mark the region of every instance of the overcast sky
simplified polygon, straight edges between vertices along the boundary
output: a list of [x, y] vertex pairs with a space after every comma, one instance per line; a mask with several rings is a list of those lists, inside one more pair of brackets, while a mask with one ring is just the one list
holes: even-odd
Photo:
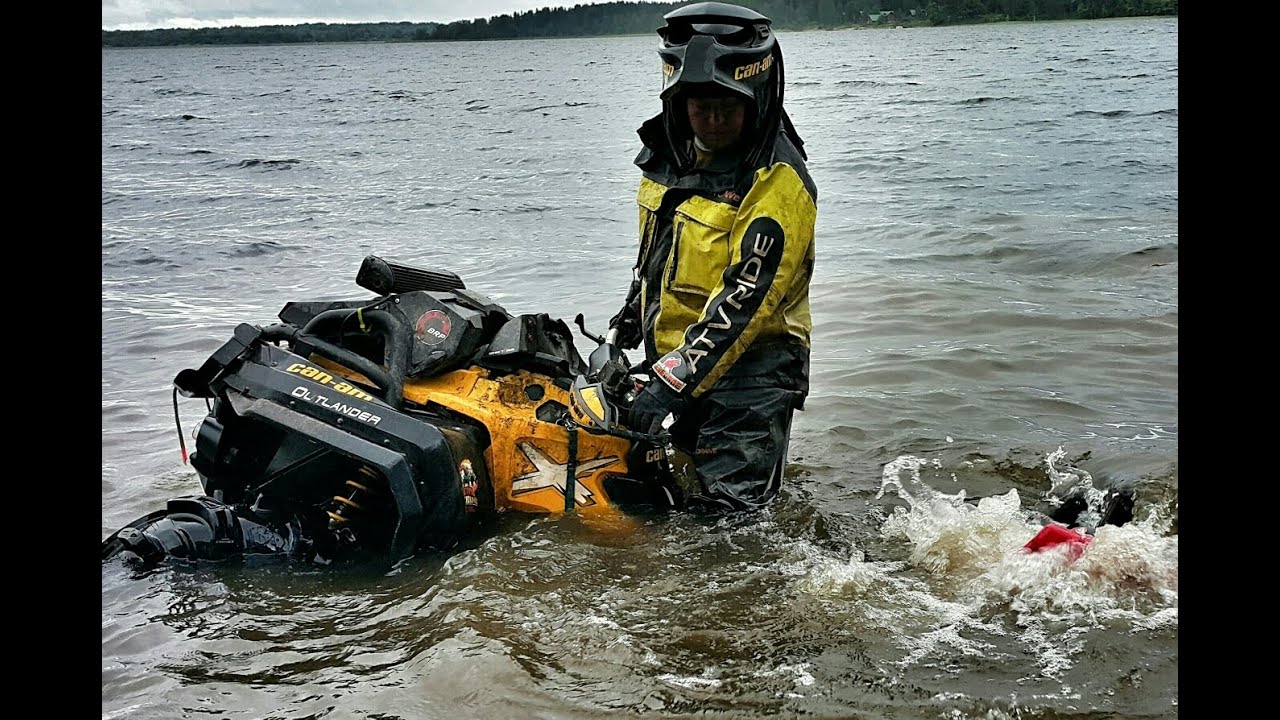
[[347, 23], [397, 21], [448, 23], [463, 19], [479, 18], [549, 7], [571, 8], [576, 5], [597, 4], [606, 0], [429, 0], [102, 0], [102, 30], [141, 30], [145, 29], [272, 25], [282, 25], [312, 22]]

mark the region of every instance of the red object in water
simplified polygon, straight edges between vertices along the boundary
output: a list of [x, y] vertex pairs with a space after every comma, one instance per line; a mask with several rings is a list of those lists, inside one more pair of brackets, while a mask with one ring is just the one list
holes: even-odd
[[1044, 526], [1023, 548], [1030, 552], [1038, 552], [1045, 549], [1055, 547], [1064, 543], [1069, 543], [1068, 554], [1069, 560], [1074, 560], [1078, 558], [1085, 548], [1092, 540], [1092, 536], [1052, 523]]

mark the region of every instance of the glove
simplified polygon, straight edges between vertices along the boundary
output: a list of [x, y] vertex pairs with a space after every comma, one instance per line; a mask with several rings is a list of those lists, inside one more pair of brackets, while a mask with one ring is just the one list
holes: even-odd
[[663, 431], [662, 422], [669, 413], [677, 417], [686, 408], [688, 396], [682, 393], [689, 378], [688, 364], [684, 355], [677, 349], [660, 358], [652, 366], [653, 378], [636, 398], [630, 411], [628, 424], [632, 430], [653, 435]]
[[627, 425], [634, 431], [653, 435], [663, 432], [662, 422], [668, 414], [679, 415], [684, 408], [685, 400], [662, 380], [654, 379], [638, 394], [629, 412]]

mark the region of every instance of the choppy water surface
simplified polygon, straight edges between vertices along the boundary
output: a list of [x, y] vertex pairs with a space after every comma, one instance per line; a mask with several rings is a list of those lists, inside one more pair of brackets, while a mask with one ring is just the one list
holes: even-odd
[[[610, 715], [869, 718], [1176, 718], [1178, 714], [1178, 21], [1173, 18], [784, 34], [789, 108], [808, 148], [819, 193], [813, 392], [795, 427], [784, 496], [767, 512], [712, 521], [673, 515], [604, 535], [568, 519], [507, 517], [494, 535], [448, 555], [416, 558], [391, 575], [260, 568], [174, 568], [139, 576], [114, 563], [102, 568], [102, 718], [595, 718]], [[102, 51], [102, 536], [199, 484], [179, 455], [170, 394], [173, 375], [202, 361], [241, 322], [270, 323], [285, 301], [359, 296], [354, 273], [365, 254], [453, 271], [513, 312], [545, 312], [601, 329], [623, 298], [635, 250], [635, 127], [658, 108], [656, 37], [475, 43], [134, 49]], [[1080, 561], [1017, 551], [1039, 528], [1026, 512], [1067, 486], [1135, 482], [1137, 522], [1101, 529]], [[204, 413], [200, 401], [181, 401], [186, 433]]]

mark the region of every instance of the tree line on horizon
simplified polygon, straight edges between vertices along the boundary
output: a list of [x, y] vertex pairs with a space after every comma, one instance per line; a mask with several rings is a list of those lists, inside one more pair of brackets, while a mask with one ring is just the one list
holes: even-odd
[[[143, 30], [102, 30], [103, 47], [132, 47], [361, 42], [413, 42], [512, 39], [650, 34], [663, 24], [663, 15], [689, 2], [638, 2], [633, 0], [567, 7], [560, 6], [448, 23], [383, 22], [373, 23], [315, 23], [250, 27], [182, 28]], [[776, 30], [830, 29], [871, 24], [910, 25], [940, 25], [1023, 20], [1095, 19], [1143, 16], [1178, 16], [1178, 0], [816, 0], [746, 0], [745, 5], [770, 18]]]

